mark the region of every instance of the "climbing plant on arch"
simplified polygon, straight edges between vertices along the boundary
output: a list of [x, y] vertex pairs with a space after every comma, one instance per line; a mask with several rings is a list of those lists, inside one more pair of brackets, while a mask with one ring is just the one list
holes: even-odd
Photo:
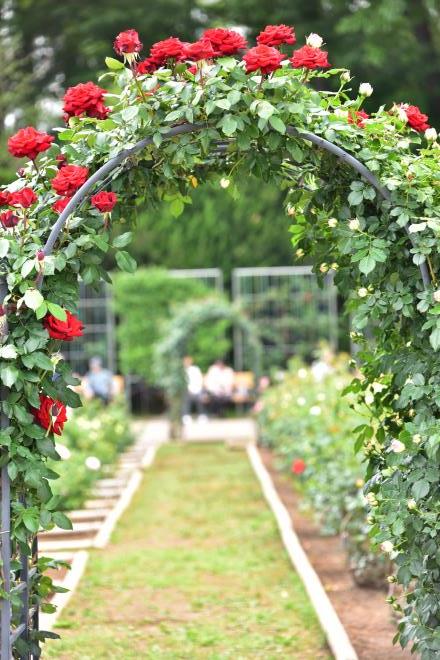
[[[319, 35], [309, 35], [308, 44], [291, 52], [295, 39], [292, 28], [270, 25], [259, 35], [259, 45], [242, 54], [247, 42], [234, 31], [208, 30], [196, 44], [185, 44], [174, 37], [154, 45], [147, 60], [137, 60], [142, 46], [135, 30], [120, 34], [114, 48], [124, 61], [107, 57], [108, 72], [100, 79], [109, 92], [90, 82], [69, 89], [64, 98], [67, 127], [58, 129], [58, 140], [27, 127], [9, 140], [10, 153], [31, 160], [19, 170], [18, 178], [0, 193], [2, 309], [0, 359], [3, 424], [1, 434], [3, 495], [12, 483], [12, 548], [9, 553], [9, 534], [2, 536], [3, 581], [2, 646], [9, 643], [9, 559], [22, 551], [22, 578], [28, 569], [26, 554], [38, 528], [67, 524], [51, 494], [50, 481], [57, 476], [46, 467], [46, 458], [56, 456], [55, 440], [65, 422], [65, 408], [81, 405], [71, 387], [76, 382], [59, 352], [63, 340], [71, 341], [82, 330], [75, 317], [79, 276], [88, 284], [110, 278], [101, 264], [104, 253], [115, 249], [118, 267], [132, 272], [136, 264], [124, 248], [130, 241], [129, 225], [133, 207], [141, 201], [170, 204], [176, 217], [191, 200], [191, 189], [209, 179], [222, 179], [222, 187], [233, 187], [244, 176], [254, 175], [286, 190], [286, 210], [292, 218], [292, 236], [298, 258], [313, 254], [318, 273], [336, 269], [335, 283], [349, 299], [363, 375], [350, 386], [367, 402], [372, 415], [355, 432], [368, 457], [366, 491], [372, 504], [371, 535], [393, 559], [397, 570], [390, 580], [399, 582], [407, 596], [391, 601], [400, 618], [398, 638], [403, 646], [412, 641], [425, 658], [434, 657], [440, 649], [439, 463], [440, 299], [437, 278], [439, 259], [439, 147], [435, 132], [417, 107], [401, 103], [379, 108], [369, 117], [361, 107], [372, 86], [363, 83], [355, 94], [349, 71], [330, 67]], [[50, 588], [40, 563], [32, 574], [31, 601], [37, 607]], [[374, 328], [374, 344], [367, 343], [361, 332], [368, 322]], [[9, 506], [3, 505], [2, 534], [8, 529]], [[24, 613], [13, 598], [13, 624]], [[30, 639], [33, 646], [43, 635], [31, 630]], [[20, 577], [13, 563], [12, 581]]]
[[158, 380], [166, 390], [171, 407], [171, 411], [174, 421], [180, 418], [183, 398], [186, 388], [185, 374], [183, 366], [183, 358], [187, 353], [189, 341], [195, 332], [201, 325], [222, 320], [226, 320], [236, 329], [242, 332], [245, 338], [251, 367], [258, 378], [261, 367], [262, 347], [256, 326], [238, 307], [225, 300], [213, 298], [209, 299], [192, 301], [180, 307], [173, 318], [169, 321], [164, 330], [164, 339], [156, 346], [156, 368], [158, 375]]

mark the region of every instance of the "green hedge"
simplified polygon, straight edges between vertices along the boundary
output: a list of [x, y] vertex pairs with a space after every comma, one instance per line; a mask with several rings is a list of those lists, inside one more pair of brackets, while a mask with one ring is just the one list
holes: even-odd
[[[118, 273], [114, 275], [114, 287], [116, 311], [119, 318], [117, 333], [119, 344], [120, 367], [123, 373], [141, 376], [149, 383], [157, 384], [153, 366], [154, 345], [162, 338], [166, 320], [170, 319], [179, 305], [192, 299], [202, 299], [212, 295], [212, 290], [199, 281], [192, 279], [174, 278], [166, 270], [154, 269], [138, 269], [134, 274]], [[212, 324], [202, 324], [194, 334], [188, 348], [201, 368], [205, 369], [215, 359], [224, 355], [230, 348], [230, 341], [226, 338], [227, 322], [221, 321]]]

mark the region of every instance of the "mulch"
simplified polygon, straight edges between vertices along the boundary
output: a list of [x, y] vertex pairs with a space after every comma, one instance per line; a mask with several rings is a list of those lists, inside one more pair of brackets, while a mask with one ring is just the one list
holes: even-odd
[[385, 587], [383, 591], [369, 588], [363, 588], [356, 585], [347, 566], [346, 555], [339, 536], [324, 536], [320, 533], [318, 525], [306, 513], [301, 511], [301, 497], [293, 490], [291, 477], [275, 469], [275, 458], [272, 452], [264, 448], [260, 448], [262, 459], [271, 476], [279, 496], [290, 513], [294, 528], [304, 548], [347, 632], [360, 660], [403, 660], [418, 657], [410, 654], [409, 650], [404, 651], [392, 644], [396, 629], [390, 606], [385, 601], [387, 594]]

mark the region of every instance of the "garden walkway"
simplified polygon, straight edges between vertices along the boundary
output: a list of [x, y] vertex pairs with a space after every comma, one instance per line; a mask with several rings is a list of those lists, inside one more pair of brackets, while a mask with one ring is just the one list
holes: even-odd
[[119, 524], [108, 547], [93, 552], [77, 592], [60, 618], [57, 629], [64, 639], [48, 643], [45, 657], [63, 660], [114, 658], [180, 659], [206, 658], [211, 660], [265, 658], [330, 659], [314, 613], [298, 577], [294, 573], [281, 544], [274, 520], [262, 497], [259, 486], [243, 451], [232, 450], [223, 444], [194, 444], [169, 444], [161, 447], [152, 468], [146, 472], [141, 486]]

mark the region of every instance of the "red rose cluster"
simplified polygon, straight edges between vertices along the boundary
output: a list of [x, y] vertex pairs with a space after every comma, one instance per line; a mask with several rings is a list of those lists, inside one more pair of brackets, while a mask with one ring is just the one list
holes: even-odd
[[9, 229], [15, 227], [21, 219], [12, 211], [8, 210], [0, 213], [0, 222], [1, 226], [5, 229]]
[[63, 321], [50, 314], [46, 315], [43, 320], [43, 325], [48, 332], [50, 337], [53, 339], [71, 342], [74, 338], [82, 336], [84, 327], [80, 320], [68, 310], [66, 310], [66, 319]]
[[67, 197], [61, 197], [60, 199], [56, 200], [54, 204], [52, 206], [52, 211], [53, 209], [56, 213], [61, 214], [64, 210], [71, 199], [70, 195]]
[[125, 55], [131, 55], [139, 53], [142, 49], [143, 45], [140, 40], [137, 31], [133, 29], [129, 29], [118, 34], [114, 42], [114, 49], [117, 54], [122, 56]]
[[104, 105], [104, 95], [106, 91], [92, 82], [81, 83], [73, 87], [68, 88], [64, 96], [63, 102], [64, 102], [63, 108], [66, 121], [71, 117], [75, 117], [86, 116], [99, 119], [105, 119], [109, 113], [110, 109]]
[[328, 68], [330, 65], [327, 58], [328, 53], [318, 48], [306, 45], [295, 51], [292, 58], [289, 59], [294, 68], [305, 68], [311, 70], [321, 68]]
[[201, 37], [211, 42], [215, 57], [229, 56], [237, 53], [247, 47], [247, 41], [242, 35], [235, 31], [223, 28], [206, 29]]
[[419, 132], [423, 132], [431, 126], [427, 123], [429, 119], [427, 115], [421, 112], [418, 106], [403, 104], [402, 106], [405, 112], [408, 119], [408, 125], [415, 130]]
[[260, 32], [256, 39], [258, 44], [275, 47], [284, 44], [290, 45], [296, 43], [296, 37], [293, 28], [282, 24], [277, 26], [271, 25], [266, 26], [264, 30]]
[[304, 472], [306, 468], [306, 464], [304, 460], [299, 458], [297, 458], [292, 461], [291, 468], [291, 472], [296, 475], [300, 475]]
[[75, 165], [66, 165], [61, 168], [52, 180], [52, 187], [60, 196], [71, 196], [84, 184], [88, 177], [89, 172], [87, 167], [83, 167]]
[[365, 110], [361, 110], [359, 111], [355, 111], [354, 113], [349, 111], [348, 118], [347, 116], [348, 123], [352, 124], [356, 124], [358, 127], [363, 128], [365, 127], [365, 120], [369, 118], [369, 114], [364, 111]]
[[286, 57], [279, 51], [276, 48], [264, 45], [260, 45], [251, 49], [242, 57], [246, 65], [246, 72], [249, 73], [260, 70], [262, 74], [268, 74], [280, 68], [281, 61]]
[[32, 127], [28, 127], [21, 129], [8, 139], [8, 150], [10, 154], [21, 159], [25, 157], [31, 160], [35, 160], [39, 154], [49, 149], [54, 139], [54, 137], [39, 131]]
[[11, 193], [8, 191], [0, 191], [0, 206], [11, 206], [23, 208], [23, 209], [28, 208], [34, 204], [37, 200], [37, 196], [32, 189], [28, 187], [24, 187], [18, 191]]
[[118, 199], [116, 194], [112, 192], [102, 191], [91, 197], [91, 202], [93, 206], [103, 213], [110, 213], [113, 209], [116, 204]]
[[63, 430], [64, 424], [67, 420], [66, 409], [65, 405], [59, 401], [40, 393], [40, 405], [38, 409], [34, 408], [31, 408], [31, 412], [34, 416], [34, 420], [43, 428], [54, 434], [61, 435]]

